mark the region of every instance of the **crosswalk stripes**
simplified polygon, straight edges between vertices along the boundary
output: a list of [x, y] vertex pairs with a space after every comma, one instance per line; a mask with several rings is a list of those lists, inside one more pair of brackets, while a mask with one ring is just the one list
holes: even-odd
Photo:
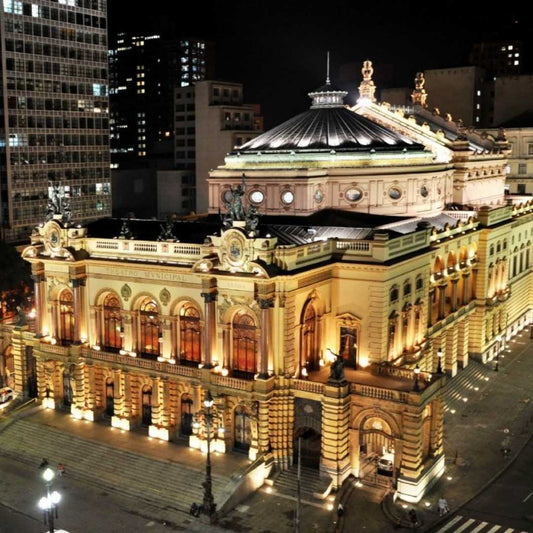
[[460, 515], [457, 515], [435, 532], [436, 533], [529, 533], [526, 531], [520, 531], [515, 529], [500, 525], [493, 524]]

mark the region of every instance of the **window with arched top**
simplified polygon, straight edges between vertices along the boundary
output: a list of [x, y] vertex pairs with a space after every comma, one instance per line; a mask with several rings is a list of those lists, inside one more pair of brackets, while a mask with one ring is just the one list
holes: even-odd
[[191, 304], [187, 303], [181, 307], [178, 316], [179, 327], [178, 328], [179, 334], [178, 343], [179, 357], [182, 362], [186, 362], [199, 363], [201, 359], [201, 335], [200, 314], [197, 308]]
[[58, 304], [59, 306], [59, 332], [58, 332], [60, 341], [67, 343], [72, 342], [74, 338], [75, 319], [74, 312], [73, 293], [69, 290], [65, 290], [60, 293]]
[[411, 293], [411, 283], [409, 282], [405, 282], [403, 288], [403, 293], [404, 297], [409, 296]]
[[146, 299], [142, 302], [139, 311], [140, 353], [144, 356], [151, 358], [159, 356], [160, 345], [159, 341], [160, 333], [159, 310], [156, 302], [151, 299]]
[[236, 312], [232, 322], [232, 345], [233, 349], [232, 366], [233, 370], [242, 372], [255, 374], [257, 371], [257, 348], [256, 329], [255, 322], [252, 316], [244, 310]]
[[308, 370], [314, 370], [318, 368], [318, 344], [317, 335], [318, 331], [317, 322], [317, 315], [314, 306], [309, 302], [306, 307], [303, 314], [302, 323], [301, 365]]
[[122, 340], [123, 332], [121, 310], [122, 312], [120, 302], [117, 296], [113, 294], [108, 294], [104, 300], [103, 305], [103, 320], [104, 324], [103, 331], [103, 337], [102, 342], [105, 349], [118, 350], [122, 348]]

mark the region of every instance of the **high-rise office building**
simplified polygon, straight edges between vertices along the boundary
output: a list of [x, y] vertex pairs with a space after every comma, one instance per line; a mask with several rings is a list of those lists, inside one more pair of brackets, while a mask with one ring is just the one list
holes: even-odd
[[110, 58], [111, 146], [112, 167], [116, 169], [134, 168], [154, 166], [151, 161], [159, 159], [158, 168], [172, 168], [174, 155], [173, 136], [173, 100], [175, 87], [188, 86], [211, 75], [213, 66], [213, 44], [207, 41], [187, 38], [171, 39], [159, 34], [145, 35], [136, 35], [120, 33], [113, 40], [109, 54]]
[[243, 100], [243, 85], [239, 83], [208, 80], [204, 80], [190, 87], [177, 88], [175, 95], [175, 167], [183, 171], [182, 180], [183, 208], [187, 205], [198, 213], [206, 213], [208, 205], [208, 194], [207, 179], [209, 171], [217, 167], [227, 154], [263, 132], [263, 118], [258, 104], [246, 104]]
[[89, 220], [111, 215], [109, 155], [108, 75], [107, 46], [107, 0], [34, 0], [30, 3], [19, 0], [3, 0], [0, 16], [0, 43], [2, 60], [0, 70], [1, 113], [0, 128], [0, 237], [10, 242], [26, 239], [33, 226], [43, 220], [47, 203], [58, 192], [69, 200], [73, 220]]

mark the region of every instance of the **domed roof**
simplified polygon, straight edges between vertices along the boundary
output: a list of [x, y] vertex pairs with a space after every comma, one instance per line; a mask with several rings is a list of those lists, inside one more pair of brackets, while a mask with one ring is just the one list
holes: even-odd
[[308, 95], [312, 98], [311, 108], [253, 139], [236, 149], [234, 153], [275, 152], [330, 151], [384, 151], [423, 150], [423, 146], [414, 142], [408, 138], [355, 113], [343, 105], [343, 98], [348, 93], [339, 90], [328, 83]]

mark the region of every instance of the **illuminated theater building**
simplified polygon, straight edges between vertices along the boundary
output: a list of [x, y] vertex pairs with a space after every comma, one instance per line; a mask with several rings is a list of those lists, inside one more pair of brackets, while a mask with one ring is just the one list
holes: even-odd
[[220, 453], [244, 449], [251, 460], [277, 471], [292, 466], [300, 437], [302, 462], [337, 488], [351, 474], [365, 482], [374, 477], [372, 457], [394, 454], [393, 481], [401, 498], [415, 503], [444, 471], [442, 376], [454, 376], [473, 358], [486, 363], [495, 358], [499, 335], [510, 336], [529, 322], [531, 305], [531, 245], [533, 226], [533, 204], [515, 204], [503, 198], [508, 149], [503, 134], [498, 140], [468, 129], [426, 106], [422, 78], [418, 76], [411, 109], [396, 109], [375, 102], [371, 63], [366, 62], [359, 103], [352, 110], [343, 105], [344, 93], [327, 84], [311, 94], [312, 108], [233, 151], [209, 176], [209, 216], [192, 221], [100, 220], [81, 227], [64, 223], [60, 212], [36, 230], [22, 256], [32, 264], [37, 306], [37, 337], [20, 328], [12, 335], [18, 390], [24, 390], [29, 357], [36, 367], [39, 400], [48, 408], [68, 408], [74, 417], [107, 422], [126, 431], [142, 425], [149, 436], [167, 440], [186, 438], [192, 447], [205, 449], [206, 436], [201, 402], [208, 389], [215, 399], [214, 446]]

